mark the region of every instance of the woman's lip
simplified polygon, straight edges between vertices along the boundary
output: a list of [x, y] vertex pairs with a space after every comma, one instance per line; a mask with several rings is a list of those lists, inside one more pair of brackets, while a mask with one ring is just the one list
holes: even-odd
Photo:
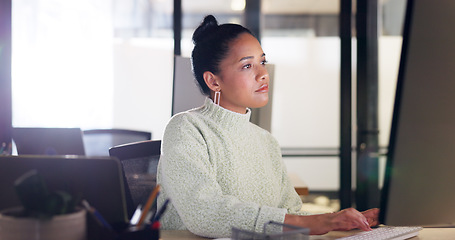
[[255, 91], [258, 92], [268, 92], [268, 85], [264, 84], [266, 85], [262, 85], [258, 90]]

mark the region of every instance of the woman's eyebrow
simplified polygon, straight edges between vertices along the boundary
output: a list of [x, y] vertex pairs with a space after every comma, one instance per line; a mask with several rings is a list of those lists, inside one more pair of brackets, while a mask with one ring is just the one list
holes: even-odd
[[[248, 59], [254, 58], [254, 56], [247, 56], [242, 58], [238, 61], [240, 62]], [[261, 57], [265, 57], [266, 54], [264, 52], [260, 57], [263, 58]]]

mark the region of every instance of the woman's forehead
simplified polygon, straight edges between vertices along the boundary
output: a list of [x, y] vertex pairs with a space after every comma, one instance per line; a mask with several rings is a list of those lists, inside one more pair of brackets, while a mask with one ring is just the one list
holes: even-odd
[[232, 42], [231, 41], [228, 57], [230, 57], [234, 58], [238, 61], [240, 61], [246, 58], [259, 58], [263, 56], [264, 54], [262, 48], [260, 44], [256, 38], [250, 34], [244, 33], [246, 34], [242, 34]]

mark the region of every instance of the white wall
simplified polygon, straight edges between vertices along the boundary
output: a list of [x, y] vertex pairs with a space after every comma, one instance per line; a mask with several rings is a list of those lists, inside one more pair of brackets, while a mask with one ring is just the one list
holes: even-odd
[[272, 122], [272, 134], [276, 137], [283, 147], [338, 147], [339, 137], [339, 58], [340, 50], [338, 38], [279, 37], [262, 39], [262, 45], [269, 62], [276, 65], [275, 71]]
[[152, 139], [161, 139], [166, 124], [171, 116], [172, 98], [173, 68], [173, 39], [131, 39], [129, 40], [115, 40], [114, 51], [114, 111], [113, 118], [114, 122], [113, 127], [147, 131], [152, 131]]
[[[313, 40], [297, 39], [289, 39], [285, 42], [276, 43], [263, 41], [264, 48], [271, 62], [276, 61], [275, 91], [272, 121], [272, 133], [284, 147], [338, 147], [339, 135], [339, 38], [318, 38]], [[401, 50], [402, 37], [381, 37], [379, 41], [379, 125], [380, 132], [379, 141], [381, 146], [388, 146], [390, 129]], [[312, 190], [329, 190], [336, 191], [339, 187], [339, 158], [284, 158], [285, 162], [288, 168], [288, 172], [298, 175]], [[383, 157], [380, 162], [379, 184], [382, 185], [385, 161]], [[277, 53], [285, 50], [282, 46], [294, 46], [299, 44], [304, 46], [288, 50], [289, 54], [285, 55]], [[282, 47], [276, 48], [267, 48], [269, 44]], [[355, 78], [355, 67], [352, 72]], [[274, 59], [276, 53], [278, 60]], [[355, 175], [352, 182], [355, 183]]]

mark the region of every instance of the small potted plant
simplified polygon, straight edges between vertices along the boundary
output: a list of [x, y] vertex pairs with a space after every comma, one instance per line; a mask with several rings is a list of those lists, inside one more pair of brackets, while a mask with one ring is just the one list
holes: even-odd
[[15, 187], [17, 194], [22, 205], [21, 207], [3, 210], [0, 214], [0, 239], [17, 240], [43, 239], [52, 240], [59, 240], [63, 239], [68, 240], [85, 240], [87, 235], [86, 224], [86, 211], [78, 207], [78, 201], [66, 192], [60, 191], [50, 191], [47, 187], [42, 177], [34, 170], [26, 173], [15, 181]]

